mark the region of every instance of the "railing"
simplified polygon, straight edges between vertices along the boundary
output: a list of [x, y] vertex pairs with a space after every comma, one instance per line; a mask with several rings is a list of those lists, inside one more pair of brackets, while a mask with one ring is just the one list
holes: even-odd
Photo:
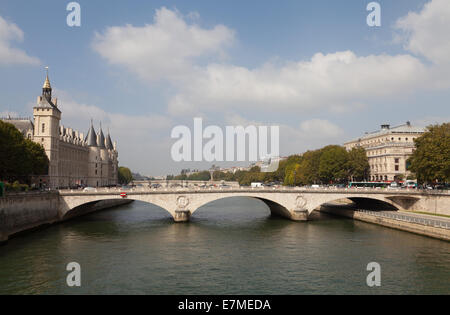
[[221, 191], [226, 192], [233, 191], [251, 191], [274, 192], [295, 192], [334, 193], [332, 192], [341, 193], [359, 194], [362, 193], [374, 193], [404, 195], [431, 195], [450, 196], [450, 191], [436, 190], [401, 189], [400, 188], [386, 189], [365, 187], [363, 188], [349, 188], [327, 187], [314, 188], [308, 187], [289, 187], [285, 186], [265, 187], [256, 187], [238, 186], [240, 187], [228, 186], [224, 187], [219, 186], [215, 187], [211, 186], [203, 187], [195, 186], [197, 187], [166, 187], [152, 188], [143, 186], [141, 187], [133, 187], [129, 188], [115, 187], [100, 187], [87, 190], [79, 189], [70, 189], [60, 190], [61, 193], [100, 193], [137, 192], [192, 192]]
[[392, 219], [405, 222], [419, 224], [426, 226], [441, 228], [446, 229], [450, 229], [450, 220], [444, 220], [434, 219], [421, 217], [407, 214], [391, 212], [380, 212], [368, 210], [358, 210], [360, 209], [354, 211], [356, 211], [368, 214], [373, 216]]

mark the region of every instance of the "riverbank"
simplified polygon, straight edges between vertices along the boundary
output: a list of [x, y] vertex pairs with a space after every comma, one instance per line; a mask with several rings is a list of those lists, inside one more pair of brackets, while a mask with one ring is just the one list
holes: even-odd
[[333, 215], [346, 217], [352, 219], [396, 229], [413, 233], [446, 241], [450, 241], [450, 219], [435, 216], [405, 212], [389, 211], [373, 211], [357, 209], [352, 209], [348, 205], [328, 204], [320, 207], [319, 211]]
[[70, 217], [61, 217], [58, 211], [59, 201], [59, 196], [58, 192], [40, 192], [32, 193], [18, 193], [8, 194], [7, 196], [0, 198], [0, 244], [6, 242], [10, 238], [20, 234], [42, 228], [50, 225], [93, 212], [124, 205], [132, 202], [132, 200], [107, 200], [90, 203], [83, 206], [71, 213]]

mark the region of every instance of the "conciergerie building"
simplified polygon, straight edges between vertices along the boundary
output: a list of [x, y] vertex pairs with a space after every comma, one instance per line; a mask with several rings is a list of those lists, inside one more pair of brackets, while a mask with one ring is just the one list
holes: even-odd
[[414, 140], [425, 132], [424, 128], [412, 126], [408, 121], [406, 124], [394, 127], [387, 125], [382, 125], [380, 130], [370, 133], [366, 133], [363, 137], [343, 144], [348, 151], [356, 147], [361, 147], [365, 149], [368, 157], [370, 168], [370, 176], [369, 180], [374, 181], [394, 181], [403, 177], [405, 180], [409, 174], [407, 160], [412, 154], [415, 148]]
[[86, 136], [84, 134], [70, 128], [66, 128], [60, 124], [62, 114], [57, 105], [57, 98], [52, 98], [52, 90], [49, 78], [47, 74], [42, 90], [42, 95], [37, 98], [37, 103], [33, 110], [34, 119], [10, 118], [1, 118], [5, 122], [10, 123], [20, 130], [24, 136], [43, 146], [49, 159], [49, 166], [48, 175], [35, 178], [34, 182], [42, 187], [57, 188], [73, 187], [77, 185], [83, 185], [95, 187], [116, 185], [118, 181], [118, 154], [116, 142], [112, 142], [109, 131], [106, 138], [101, 128], [96, 133], [92, 121]]

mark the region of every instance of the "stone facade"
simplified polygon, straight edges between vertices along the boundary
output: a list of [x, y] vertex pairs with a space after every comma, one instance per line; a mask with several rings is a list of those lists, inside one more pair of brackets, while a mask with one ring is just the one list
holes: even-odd
[[407, 161], [415, 149], [414, 140], [425, 132], [425, 128], [415, 127], [408, 122], [406, 124], [391, 128], [389, 125], [382, 125], [381, 130], [371, 133], [367, 133], [362, 137], [344, 144], [347, 150], [350, 150], [357, 147], [361, 147], [365, 149], [368, 157], [370, 168], [370, 176], [369, 180], [374, 181], [393, 181], [403, 177], [405, 180], [410, 173], [407, 169]]
[[49, 166], [48, 175], [33, 179], [41, 187], [56, 188], [62, 188], [80, 186], [88, 186], [97, 187], [118, 185], [118, 155], [116, 143], [111, 141], [109, 131], [105, 138], [101, 126], [98, 134], [91, 123], [87, 136], [71, 128], [66, 128], [60, 124], [62, 114], [57, 105], [57, 99], [52, 97], [52, 89], [47, 75], [42, 91], [42, 95], [37, 98], [37, 103], [33, 110], [34, 121], [27, 119], [4, 118], [3, 121], [13, 124], [20, 130], [25, 137], [43, 146], [49, 159]]

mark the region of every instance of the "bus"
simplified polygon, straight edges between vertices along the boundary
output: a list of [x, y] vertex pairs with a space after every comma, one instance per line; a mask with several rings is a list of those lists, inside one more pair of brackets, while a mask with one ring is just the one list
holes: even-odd
[[348, 186], [350, 188], [385, 188], [391, 184], [387, 182], [350, 182]]

